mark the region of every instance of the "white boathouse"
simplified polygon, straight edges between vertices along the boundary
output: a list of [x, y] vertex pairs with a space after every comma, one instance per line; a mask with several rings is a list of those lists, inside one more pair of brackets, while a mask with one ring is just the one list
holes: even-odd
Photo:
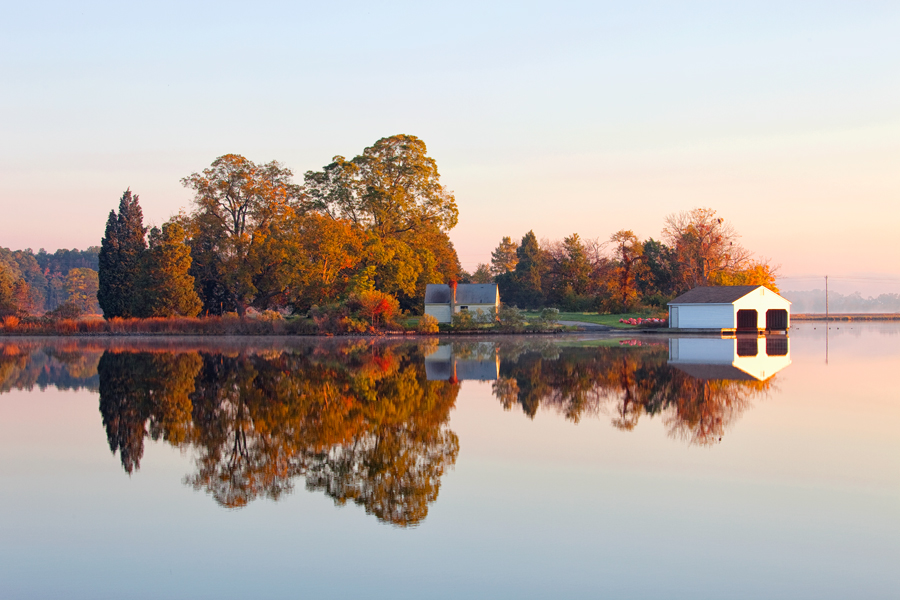
[[715, 286], [695, 288], [669, 302], [669, 327], [676, 329], [705, 330], [729, 330], [741, 332], [787, 331], [790, 326], [790, 302], [778, 294], [763, 286]]

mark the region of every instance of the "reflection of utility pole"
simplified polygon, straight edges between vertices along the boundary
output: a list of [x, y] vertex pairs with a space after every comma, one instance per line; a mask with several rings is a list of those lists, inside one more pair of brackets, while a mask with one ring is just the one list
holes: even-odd
[[826, 274], [825, 279], [825, 312], [826, 320], [825, 318], [826, 326], [826, 364], [828, 364], [828, 349], [829, 316], [828, 293], [828, 277]]

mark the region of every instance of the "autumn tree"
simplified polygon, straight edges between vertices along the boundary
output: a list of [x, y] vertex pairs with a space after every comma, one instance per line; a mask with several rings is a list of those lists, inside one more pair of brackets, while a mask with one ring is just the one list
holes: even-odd
[[292, 182], [292, 172], [275, 161], [258, 165], [240, 155], [228, 154], [216, 159], [209, 168], [182, 179], [182, 184], [195, 192], [191, 232], [194, 265], [193, 274], [198, 278], [204, 307], [215, 313], [234, 308], [242, 315], [255, 299], [259, 308], [266, 308], [265, 304], [275, 295], [270, 288], [264, 296], [259, 294], [263, 280], [278, 293], [283, 292], [285, 283], [282, 279], [265, 280], [264, 275], [283, 262], [283, 254], [273, 250], [272, 240], [282, 238], [283, 230], [294, 211], [301, 188]]
[[146, 231], [143, 225], [143, 218], [138, 195], [133, 195], [129, 189], [124, 192], [119, 205], [119, 212], [110, 211], [98, 258], [99, 284], [97, 298], [105, 318], [134, 316], [138, 297], [137, 282], [139, 275], [141, 257], [146, 247], [145, 235]]
[[290, 282], [290, 292], [288, 300], [296, 310], [306, 310], [315, 305], [321, 305], [345, 299], [352, 290], [352, 286], [358, 267], [363, 259], [362, 252], [366, 238], [348, 219], [334, 219], [319, 213], [312, 212], [296, 216], [291, 226], [295, 243], [286, 259]]
[[399, 305], [396, 299], [388, 294], [374, 290], [370, 290], [359, 293], [358, 299], [360, 306], [360, 314], [365, 318], [369, 320], [372, 327], [376, 327], [381, 323], [390, 323], [397, 315], [399, 311]]
[[[13, 277], [18, 283], [17, 300], [18, 310], [23, 313], [34, 314], [45, 311], [47, 287], [47, 279], [31, 250], [12, 250], [5, 248], [0, 248], [0, 263], [5, 263], [8, 269], [13, 273]], [[23, 283], [28, 285], [23, 287]]]
[[149, 248], [146, 252], [141, 267], [141, 287], [142, 301], [139, 311], [141, 317], [197, 316], [202, 306], [194, 287], [194, 277], [190, 275], [191, 258], [190, 249], [185, 242], [185, 231], [179, 222], [174, 221], [163, 224], [161, 229], [155, 227], [151, 229], [149, 237]]
[[458, 212], [454, 196], [440, 182], [436, 161], [428, 156], [425, 143], [417, 137], [408, 135], [396, 135], [381, 139], [350, 161], [338, 156], [320, 172], [308, 172], [305, 177], [306, 202], [309, 208], [320, 210], [332, 217], [347, 219], [365, 230], [374, 230], [380, 238], [412, 231], [417, 231], [430, 224], [442, 231], [449, 231], [457, 224]]
[[643, 256], [643, 246], [634, 233], [630, 230], [620, 230], [611, 236], [610, 241], [613, 251], [612, 270], [607, 283], [612, 303], [611, 308], [616, 312], [627, 312], [632, 309], [638, 297], [638, 280], [644, 269]]
[[7, 265], [0, 261], [0, 317], [22, 313], [22, 304], [27, 294], [27, 285], [21, 277]]
[[92, 269], [84, 268], [76, 268], [69, 271], [65, 281], [65, 287], [68, 295], [67, 302], [78, 308], [82, 314], [96, 314], [100, 308], [97, 297], [99, 288], [99, 280], [98, 273]]
[[681, 292], [699, 286], [714, 285], [719, 274], [737, 272], [746, 267], [751, 254], [737, 243], [739, 236], [733, 226], [722, 218], [716, 217], [716, 211], [709, 208], [698, 208], [690, 211], [684, 211], [670, 215], [666, 218], [663, 233], [665, 241], [673, 248], [678, 267], [677, 291]]
[[514, 270], [518, 262], [517, 250], [519, 246], [516, 242], [513, 242], [509, 236], [504, 236], [496, 249], [492, 253], [490, 270], [492, 275], [500, 275]]
[[419, 309], [426, 285], [457, 278], [460, 271], [458, 258], [447, 234], [457, 223], [458, 211], [453, 194], [441, 184], [436, 161], [427, 155], [425, 143], [414, 136], [396, 135], [381, 139], [350, 161], [339, 155], [321, 171], [306, 173], [302, 206], [305, 211], [323, 214], [334, 220], [344, 221], [363, 234], [363, 247], [352, 285], [355, 290], [375, 289], [396, 296], [404, 308]]

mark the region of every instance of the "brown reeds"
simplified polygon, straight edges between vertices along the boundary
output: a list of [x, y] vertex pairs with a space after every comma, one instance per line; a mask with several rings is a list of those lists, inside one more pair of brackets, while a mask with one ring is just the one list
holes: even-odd
[[163, 318], [131, 319], [114, 318], [109, 320], [97, 319], [55, 319], [27, 318], [19, 320], [4, 319], [0, 334], [5, 335], [66, 336], [153, 336], [160, 335], [237, 336], [256, 335], [313, 335], [321, 332], [315, 322], [304, 318], [285, 320], [257, 319], [241, 319], [233, 316], [192, 318], [185, 317]]

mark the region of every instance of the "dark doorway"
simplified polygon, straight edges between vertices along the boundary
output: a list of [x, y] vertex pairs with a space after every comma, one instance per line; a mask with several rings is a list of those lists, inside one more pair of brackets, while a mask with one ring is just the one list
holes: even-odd
[[748, 309], [743, 310], [738, 310], [737, 315], [737, 330], [758, 330], [758, 314], [756, 310]]
[[788, 353], [788, 339], [785, 337], [766, 337], [766, 354], [769, 356], [786, 356]]
[[757, 356], [758, 352], [758, 337], [737, 337], [737, 355], [740, 357], [744, 357]]
[[766, 329], [773, 330], [786, 330], [788, 326], [788, 314], [786, 309], [771, 309], [766, 311]]

